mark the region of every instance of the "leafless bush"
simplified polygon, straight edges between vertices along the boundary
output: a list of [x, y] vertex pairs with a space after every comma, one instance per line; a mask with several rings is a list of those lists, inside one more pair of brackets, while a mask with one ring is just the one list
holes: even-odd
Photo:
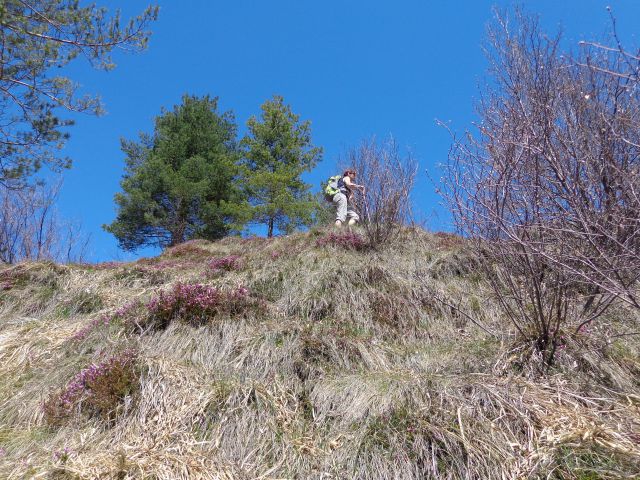
[[627, 59], [606, 49], [583, 49], [575, 55], [560, 51], [560, 36], [549, 37], [540, 32], [536, 19], [517, 12], [514, 22], [498, 13], [489, 33], [489, 57], [494, 83], [478, 104], [478, 135], [467, 134], [463, 140], [455, 138], [445, 175], [445, 194], [459, 229], [476, 240], [490, 280], [502, 306], [524, 337], [530, 339], [549, 364], [565, 328], [571, 326], [574, 331], [599, 317], [616, 298], [640, 309], [637, 284], [640, 272], [640, 91], [632, 80], [609, 73], [620, 71]]
[[60, 191], [61, 182], [49, 186], [38, 184], [14, 189], [0, 186], [0, 260], [6, 263], [13, 263], [23, 260], [36, 260], [47, 259], [61, 261], [82, 261], [85, 255], [89, 238], [82, 232], [79, 223], [61, 219], [54, 208]]
[[360, 146], [351, 150], [348, 154], [347, 162], [357, 173], [356, 183], [364, 185], [366, 190], [357, 200], [367, 241], [373, 248], [383, 246], [395, 238], [400, 231], [402, 226], [408, 224], [412, 220], [410, 194], [414, 184], [417, 171], [417, 163], [410, 153], [402, 155], [395, 140], [389, 139], [386, 143], [380, 144], [373, 139], [368, 141], [363, 141]]
[[[609, 42], [605, 44], [599, 42], [587, 41], [583, 41], [579, 42], [580, 46], [584, 48], [587, 54], [580, 58], [579, 65], [587, 68], [599, 73], [615, 77], [622, 80], [627, 87], [636, 87], [640, 81], [640, 47], [634, 53], [625, 48], [618, 35], [616, 19], [610, 7], [607, 7], [611, 21], [611, 31]], [[594, 51], [609, 57], [609, 58], [615, 60], [607, 65], [599, 62], [590, 62], [591, 57], [590, 53]]]

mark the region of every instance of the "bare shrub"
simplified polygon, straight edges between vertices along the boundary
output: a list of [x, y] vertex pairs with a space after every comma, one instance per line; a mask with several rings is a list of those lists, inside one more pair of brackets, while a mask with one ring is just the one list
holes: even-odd
[[395, 140], [391, 138], [385, 143], [380, 144], [374, 139], [362, 142], [360, 146], [349, 151], [346, 160], [342, 163], [348, 163], [357, 173], [356, 183], [364, 185], [366, 190], [356, 201], [360, 211], [365, 238], [373, 248], [384, 246], [397, 237], [403, 225], [410, 223], [412, 218], [410, 194], [414, 184], [418, 166], [416, 161], [409, 153], [402, 155]]
[[638, 153], [640, 142], [640, 91], [627, 81], [607, 72], [620, 70], [623, 59], [606, 50], [584, 49], [574, 56], [560, 50], [560, 36], [548, 37], [540, 31], [537, 20], [518, 12], [514, 22], [499, 14], [489, 31], [489, 57], [494, 83], [478, 104], [478, 134], [454, 139], [445, 174], [445, 195], [460, 231], [476, 240], [478, 252], [501, 306], [523, 336], [548, 364], [552, 362], [560, 334], [567, 329], [574, 332], [600, 316], [616, 298], [640, 308], [637, 285], [640, 272], [640, 168]]
[[62, 185], [58, 182], [50, 186], [39, 184], [8, 189], [6, 185], [0, 185], [0, 262], [15, 263], [22, 260], [54, 260], [68, 262], [82, 262], [86, 254], [89, 237], [82, 233], [81, 226], [76, 222], [61, 219], [54, 208]]

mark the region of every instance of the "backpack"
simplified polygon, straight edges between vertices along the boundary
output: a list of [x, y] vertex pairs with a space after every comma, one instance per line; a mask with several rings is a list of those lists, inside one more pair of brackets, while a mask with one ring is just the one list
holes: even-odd
[[342, 177], [341, 175], [334, 175], [329, 178], [326, 183], [324, 189], [325, 199], [328, 201], [332, 201], [335, 195], [341, 191], [338, 187], [338, 183]]

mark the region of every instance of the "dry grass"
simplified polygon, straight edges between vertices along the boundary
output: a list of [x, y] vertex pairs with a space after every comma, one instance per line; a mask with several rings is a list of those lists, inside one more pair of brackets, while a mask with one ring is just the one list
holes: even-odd
[[[0, 291], [0, 478], [237, 479], [331, 478], [398, 479], [637, 478], [640, 474], [640, 450], [639, 343], [632, 333], [640, 321], [621, 307], [592, 331], [569, 341], [551, 375], [537, 378], [524, 364], [514, 335], [484, 288], [460, 241], [410, 230], [390, 248], [376, 252], [356, 252], [315, 244], [322, 231], [275, 239], [227, 239], [214, 243], [200, 242], [136, 264], [64, 267], [41, 262], [6, 268], [1, 274], [18, 278], [14, 287]], [[143, 303], [178, 283], [205, 283], [227, 289], [243, 286], [269, 304], [265, 313], [242, 317], [226, 316], [199, 327], [173, 321], [166, 329], [134, 333], [122, 322], [94, 322], [136, 299]], [[139, 391], [125, 400], [115, 421], [107, 422], [78, 412], [57, 428], [46, 426], [41, 405], [51, 391], [64, 385], [86, 365], [123, 348], [136, 348], [141, 371]], [[207, 271], [207, 259], [239, 255], [244, 268], [211, 276]], [[74, 341], [74, 336], [93, 321], [90, 333]]]

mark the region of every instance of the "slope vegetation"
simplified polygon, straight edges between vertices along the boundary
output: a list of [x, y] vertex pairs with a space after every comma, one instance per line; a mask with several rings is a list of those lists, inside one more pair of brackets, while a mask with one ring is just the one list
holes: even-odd
[[594, 328], [568, 337], [552, 370], [541, 376], [534, 359], [497, 308], [463, 242], [452, 236], [411, 230], [383, 251], [368, 250], [357, 236], [318, 231], [270, 240], [229, 238], [215, 243], [193, 241], [167, 250], [161, 256], [132, 263], [85, 265], [27, 263], [0, 268], [0, 478], [116, 479], [393, 479], [640, 478], [640, 365], [637, 333], [639, 318], [619, 307]]

